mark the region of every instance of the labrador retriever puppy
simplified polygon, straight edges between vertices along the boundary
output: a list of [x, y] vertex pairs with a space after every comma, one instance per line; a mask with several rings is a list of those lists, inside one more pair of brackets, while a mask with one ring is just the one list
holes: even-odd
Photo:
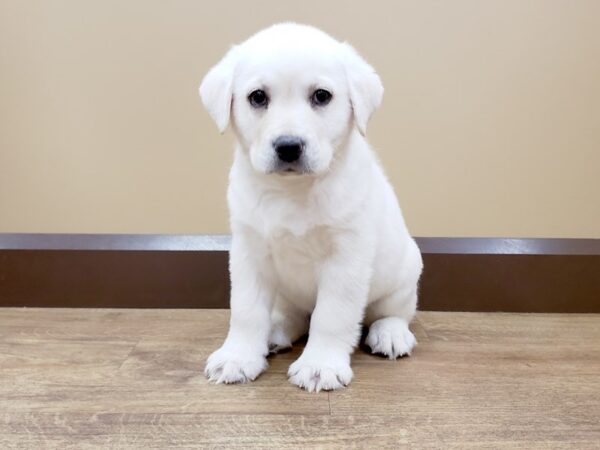
[[199, 89], [202, 101], [222, 133], [230, 124], [238, 143], [229, 179], [228, 198], [232, 236], [230, 259], [231, 287], [231, 324], [224, 344], [208, 358], [204, 374], [215, 383], [241, 383], [256, 379], [267, 367], [267, 354], [287, 348], [308, 331], [308, 341], [300, 357], [288, 369], [289, 382], [310, 391], [331, 390], [346, 387], [354, 375], [349, 360], [360, 336], [362, 324], [370, 326], [366, 342], [373, 352], [393, 359], [410, 353], [417, 342], [408, 327], [417, 307], [417, 285], [422, 269], [421, 253], [406, 227], [395, 193], [365, 138], [367, 122], [382, 100], [383, 88], [379, 77], [352, 47], [310, 26], [283, 22], [266, 29], [233, 48], [206, 74]]

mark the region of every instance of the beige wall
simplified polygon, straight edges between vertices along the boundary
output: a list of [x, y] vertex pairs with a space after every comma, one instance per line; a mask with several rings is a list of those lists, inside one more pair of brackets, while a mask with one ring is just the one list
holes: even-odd
[[600, 1], [424, 1], [354, 2], [339, 0], [268, 1], [54, 0], [0, 0], [0, 232], [57, 232], [212, 233], [227, 232], [225, 193], [227, 169], [231, 159], [231, 136], [220, 137], [196, 96], [200, 78], [229, 46], [270, 23], [289, 19], [313, 24], [353, 43], [379, 71], [386, 87], [383, 107], [374, 117], [368, 132], [400, 197], [410, 228], [418, 236], [600, 237]]

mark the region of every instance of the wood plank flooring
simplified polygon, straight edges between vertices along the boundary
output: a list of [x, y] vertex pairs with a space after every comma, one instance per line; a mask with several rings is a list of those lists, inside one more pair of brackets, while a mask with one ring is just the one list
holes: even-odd
[[600, 448], [600, 315], [567, 315], [422, 312], [411, 326], [420, 344], [411, 357], [392, 362], [369, 354], [365, 348], [358, 349], [353, 358], [354, 380], [347, 390], [309, 394], [288, 383], [285, 374], [290, 363], [300, 354], [302, 344], [290, 352], [270, 357], [270, 367], [254, 384], [229, 386], [209, 384], [201, 374], [206, 357], [219, 346], [227, 331], [228, 310], [17, 309], [0, 308], [0, 449], [81, 449], [94, 448], [127, 449], [217, 448], [377, 448]]

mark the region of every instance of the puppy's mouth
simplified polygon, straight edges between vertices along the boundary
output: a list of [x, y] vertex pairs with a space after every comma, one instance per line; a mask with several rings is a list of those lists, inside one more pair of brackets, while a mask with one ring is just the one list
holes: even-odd
[[282, 176], [295, 176], [308, 175], [312, 173], [304, 164], [292, 163], [277, 163], [273, 169], [268, 172]]

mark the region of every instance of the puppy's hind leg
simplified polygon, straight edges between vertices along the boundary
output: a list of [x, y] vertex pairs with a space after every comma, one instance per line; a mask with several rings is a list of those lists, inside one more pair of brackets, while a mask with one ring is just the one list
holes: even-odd
[[269, 352], [274, 353], [291, 348], [294, 342], [307, 333], [309, 325], [308, 313], [302, 310], [292, 303], [286, 300], [279, 294], [273, 307], [271, 315], [271, 330], [269, 340]]
[[365, 320], [365, 324], [369, 325], [369, 331], [365, 342], [371, 349], [372, 353], [385, 355], [390, 359], [395, 359], [400, 356], [409, 355], [417, 342], [409, 328], [409, 324], [416, 312], [417, 300], [416, 285], [409, 288], [399, 289], [388, 296], [376, 301], [368, 306]]

